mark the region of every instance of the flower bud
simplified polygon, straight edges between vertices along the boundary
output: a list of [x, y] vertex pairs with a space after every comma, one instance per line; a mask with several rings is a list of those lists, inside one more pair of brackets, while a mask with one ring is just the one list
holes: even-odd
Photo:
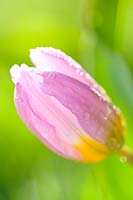
[[14, 97], [17, 110], [20, 116], [29, 129], [47, 146], [56, 153], [66, 158], [81, 162], [96, 162], [106, 158], [108, 154], [119, 150], [123, 144], [123, 135], [124, 129], [123, 120], [119, 110], [114, 106], [112, 104], [105, 92], [96, 82], [93, 78], [92, 78], [83, 70], [81, 66], [70, 57], [58, 50], [51, 48], [37, 48], [31, 50], [30, 57], [36, 68], [27, 66], [23, 64], [22, 66], [14, 65], [11, 69], [11, 73], [12, 79], [15, 84], [15, 95]]

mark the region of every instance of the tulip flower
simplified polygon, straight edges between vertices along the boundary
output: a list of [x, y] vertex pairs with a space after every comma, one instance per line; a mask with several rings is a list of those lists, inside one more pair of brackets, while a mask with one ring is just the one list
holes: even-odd
[[61, 51], [53, 48], [47, 47], [49, 48], [40, 48], [32, 49], [30, 53], [30, 57], [35, 67], [29, 67], [23, 63], [21, 66], [15, 65], [12, 67], [10, 72], [15, 86], [15, 93], [14, 97], [16, 108], [23, 121], [32, 132], [47, 146], [53, 151], [65, 158], [81, 162], [97, 162], [106, 158], [110, 153], [119, 151], [123, 145], [124, 121], [119, 109], [114, 106], [102, 87], [101, 88], [92, 77], [88, 74], [83, 69], [78, 63]]

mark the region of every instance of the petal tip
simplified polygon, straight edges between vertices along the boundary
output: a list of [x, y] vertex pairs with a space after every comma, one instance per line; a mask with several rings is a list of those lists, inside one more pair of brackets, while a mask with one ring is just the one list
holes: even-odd
[[[26, 64], [23, 64], [20, 66], [16, 64], [12, 66], [10, 70], [10, 74], [12, 78], [12, 82], [13, 80], [14, 84], [17, 84], [19, 82], [20, 78], [20, 76], [21, 72], [28, 71], [29, 71], [29, 68]], [[30, 68], [31, 69], [33, 70], [33, 68]]]
[[20, 77], [20, 69], [19, 65], [16, 64], [12, 66], [10, 70], [10, 74], [12, 78], [12, 80], [14, 83], [15, 85], [17, 83]]
[[42, 48], [38, 47], [34, 49], [30, 49], [30, 58], [33, 63], [36, 67], [39, 67], [39, 69], [44, 69], [44, 63], [45, 65], [42, 54], [41, 49]]
[[[81, 71], [81, 66], [69, 56], [67, 55], [59, 49], [58, 49], [51, 47], [36, 47], [38, 48], [32, 49], [30, 51], [30, 57], [34, 65], [38, 68], [44, 71], [45, 70], [52, 71], [50, 70], [54, 68], [58, 69], [61, 68], [61, 62], [64, 66], [65, 64], [65, 67], [62, 66], [62, 70], [68, 70], [63, 68], [67, 68], [68, 66], [73, 67], [75, 68], [73, 69], [80, 69]], [[54, 66], [56, 65], [57, 67]]]

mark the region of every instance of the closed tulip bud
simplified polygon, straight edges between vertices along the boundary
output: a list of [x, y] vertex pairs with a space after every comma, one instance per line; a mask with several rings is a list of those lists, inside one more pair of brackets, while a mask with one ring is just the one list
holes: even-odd
[[124, 128], [123, 119], [119, 110], [113, 105], [103, 89], [97, 84], [95, 80], [88, 75], [76, 61], [59, 50], [52, 48], [37, 48], [31, 50], [30, 56], [33, 63], [36, 67], [29, 67], [24, 64], [19, 67], [18, 65], [14, 65], [11, 69], [11, 73], [12, 79], [15, 84], [15, 93], [14, 97], [17, 110], [20, 116], [29, 129], [47, 146], [56, 153], [66, 158], [81, 162], [97, 162], [107, 157], [110, 153], [119, 151], [123, 144], [123, 136]]

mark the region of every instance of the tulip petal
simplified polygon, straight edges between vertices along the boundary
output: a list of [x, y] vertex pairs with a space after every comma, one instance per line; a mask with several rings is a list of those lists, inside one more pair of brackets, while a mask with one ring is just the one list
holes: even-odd
[[38, 47], [38, 48], [30, 50], [30, 57], [34, 65], [39, 69], [43, 71], [55, 71], [69, 76], [81, 81], [90, 87], [91, 87], [100, 95], [98, 96], [102, 95], [107, 99], [109, 99], [106, 94], [103, 88], [99, 85], [96, 82], [78, 63], [69, 56], [57, 49], [51, 48], [52, 47], [48, 47], [42, 48], [44, 47]]

